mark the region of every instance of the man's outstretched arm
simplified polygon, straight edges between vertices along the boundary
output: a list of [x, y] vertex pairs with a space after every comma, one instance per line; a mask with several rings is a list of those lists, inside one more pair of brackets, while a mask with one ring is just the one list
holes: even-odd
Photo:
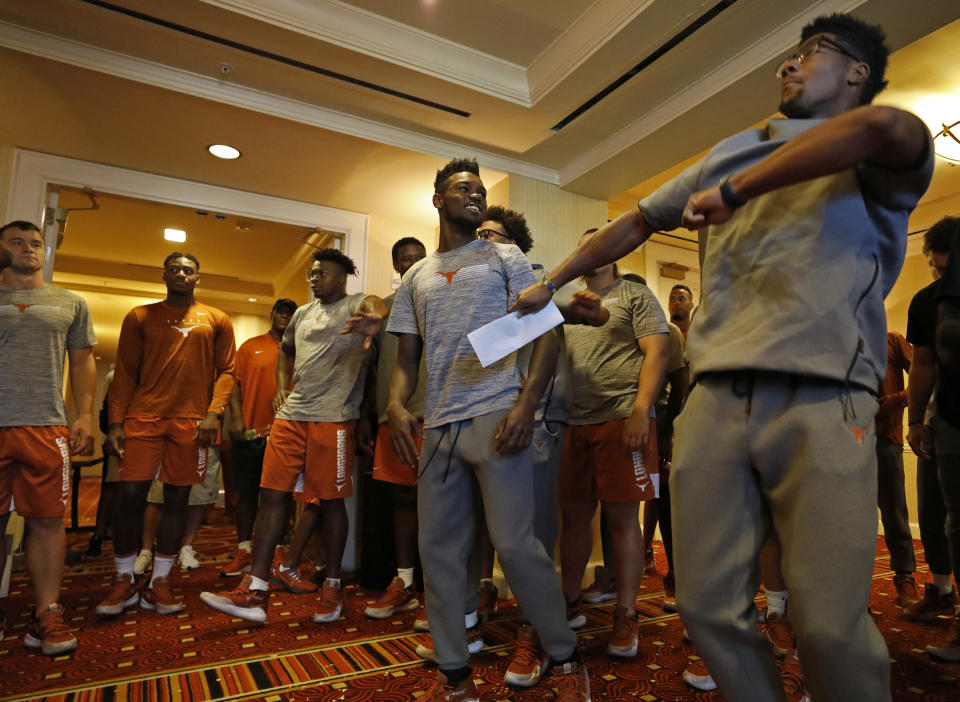
[[[735, 198], [743, 202], [780, 188], [853, 168], [863, 162], [894, 169], [906, 169], [918, 166], [927, 152], [930, 136], [925, 124], [910, 112], [887, 106], [865, 105], [838, 115], [800, 134], [757, 163], [729, 177], [728, 182]], [[735, 208], [723, 200], [719, 186], [692, 194], [683, 215], [683, 225], [689, 229], [697, 229], [710, 224], [719, 224], [728, 220]]]

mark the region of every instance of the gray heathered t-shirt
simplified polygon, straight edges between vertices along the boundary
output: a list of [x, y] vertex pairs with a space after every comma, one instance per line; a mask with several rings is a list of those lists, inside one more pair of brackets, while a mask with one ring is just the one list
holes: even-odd
[[66, 351], [94, 346], [97, 342], [85, 299], [57, 286], [47, 285], [39, 289], [17, 290], [0, 286], [0, 427], [29, 426], [65, 426], [67, 422], [63, 397], [63, 377]]
[[516, 246], [476, 240], [454, 250], [442, 253], [434, 252], [414, 265], [404, 276], [396, 296], [387, 327], [388, 332], [395, 334], [417, 334], [423, 339], [428, 373], [428, 379], [424, 414], [425, 427], [430, 428], [511, 408], [521, 388], [515, 352], [487, 367], [482, 367], [467, 337], [468, 333], [505, 315], [520, 291], [537, 282], [529, 261]]
[[288, 420], [315, 422], [345, 422], [359, 417], [369, 353], [362, 348], [366, 337], [357, 333], [340, 334], [348, 318], [352, 316], [366, 297], [365, 292], [346, 296], [333, 304], [325, 305], [318, 299], [296, 309], [284, 334], [282, 345], [294, 348], [296, 353], [292, 381], [292, 391], [276, 417]]
[[[934, 155], [933, 146], [929, 141], [926, 159], [912, 169], [895, 170], [863, 164], [856, 168], [779, 189], [750, 200], [726, 223], [699, 230], [702, 298], [688, 335], [687, 352], [694, 378], [705, 372], [751, 369], [793, 373], [851, 383], [875, 392], [887, 366], [886, 316], [883, 301], [896, 280], [906, 254], [908, 217], [931, 181]], [[682, 213], [690, 194], [719, 184], [727, 176], [747, 168], [823, 120], [772, 119], [765, 128], [744, 131], [719, 143], [702, 159], [639, 203], [645, 221], [656, 230], [671, 230], [681, 226]]]
[[[392, 374], [397, 360], [399, 342], [396, 336], [386, 332], [387, 321], [385, 321], [377, 338], [377, 378], [376, 396], [378, 419], [378, 423], [385, 423], [387, 419], [386, 409], [389, 402], [389, 392]], [[426, 358], [425, 353], [421, 358], [419, 374], [419, 380], [416, 390], [406, 405], [406, 409], [419, 419], [423, 417], [427, 381]], [[383, 299], [388, 311], [392, 310], [396, 292]]]
[[644, 358], [636, 339], [653, 334], [668, 334], [667, 320], [659, 303], [647, 286], [621, 279], [602, 298], [602, 304], [610, 311], [610, 318], [604, 326], [570, 325], [565, 328], [567, 350], [570, 366], [570, 391], [568, 396], [569, 422], [572, 426], [599, 423], [631, 416], [637, 393], [639, 376]]

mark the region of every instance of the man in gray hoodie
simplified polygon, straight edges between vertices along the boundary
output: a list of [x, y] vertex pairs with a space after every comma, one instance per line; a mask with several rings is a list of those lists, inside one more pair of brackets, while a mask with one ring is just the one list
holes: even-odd
[[707, 155], [601, 231], [538, 284], [522, 292], [514, 308], [529, 313], [544, 306], [554, 290], [585, 272], [624, 256], [656, 232], [682, 226], [699, 231], [703, 298], [690, 330], [687, 347], [695, 386], [677, 423], [671, 489], [679, 614], [726, 699], [758, 701], [786, 699], [770, 646], [757, 631], [753, 599], [758, 582], [757, 553], [772, 529], [781, 538], [783, 573], [791, 594], [791, 613], [808, 688], [814, 701], [890, 699], [889, 660], [884, 641], [866, 610], [875, 551], [877, 477], [874, 422], [877, 388], [886, 368], [885, 298], [904, 261], [908, 217], [929, 184], [933, 168], [932, 140], [923, 122], [906, 111], [869, 104], [883, 87], [887, 53], [882, 30], [845, 15], [819, 17], [803, 29], [799, 48], [780, 66], [782, 118], [721, 141]]

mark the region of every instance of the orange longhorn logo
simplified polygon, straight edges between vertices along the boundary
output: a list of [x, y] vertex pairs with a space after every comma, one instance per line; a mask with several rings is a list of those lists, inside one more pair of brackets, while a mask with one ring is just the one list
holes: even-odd
[[26, 309], [32, 306], [32, 304], [22, 304], [12, 303], [13, 305], [14, 306], [18, 308], [21, 314], [25, 313]]
[[852, 426], [848, 424], [844, 423], [844, 424], [851, 432], [855, 437], [859, 444], [863, 444], [863, 440], [866, 433], [869, 431], [870, 427], [869, 425], [861, 428]]
[[456, 269], [452, 271], [448, 272], [439, 272], [438, 274], [445, 277], [448, 284], [452, 284], [452, 279], [456, 273], [460, 271], [463, 267], [462, 265]]

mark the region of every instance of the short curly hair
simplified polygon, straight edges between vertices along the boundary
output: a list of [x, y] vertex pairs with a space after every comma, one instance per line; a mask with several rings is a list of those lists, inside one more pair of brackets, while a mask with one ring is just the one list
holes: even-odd
[[324, 248], [314, 252], [313, 257], [316, 262], [329, 261], [337, 264], [343, 269], [346, 274], [351, 275], [357, 274], [357, 269], [353, 260], [338, 250], [333, 248]]
[[888, 85], [884, 77], [890, 49], [885, 44], [886, 35], [880, 26], [872, 25], [846, 14], [835, 13], [818, 17], [804, 27], [801, 33], [801, 43], [813, 35], [827, 33], [835, 35], [841, 44], [869, 66], [870, 73], [862, 88], [859, 104], [868, 104]]
[[457, 173], [466, 172], [479, 176], [479, 165], [475, 159], [460, 158], [449, 161], [442, 169], [437, 171], [434, 184], [435, 193], [441, 193], [450, 177]]
[[951, 216], [945, 216], [930, 227], [924, 234], [923, 253], [926, 255], [930, 253], [949, 254], [955, 238], [960, 235], [960, 218]]
[[193, 262], [199, 272], [200, 265], [196, 256], [188, 252], [184, 252], [174, 251], [164, 259], [163, 267], [166, 268], [169, 264], [172, 261], [179, 258], [185, 258]]
[[418, 246], [426, 251], [426, 247], [417, 237], [408, 236], [400, 239], [395, 242], [392, 247], [392, 261], [396, 263], [401, 248], [410, 245], [414, 245]]
[[488, 208], [484, 216], [486, 220], [494, 221], [500, 224], [507, 234], [525, 255], [533, 247], [534, 241], [523, 214], [497, 205]]

